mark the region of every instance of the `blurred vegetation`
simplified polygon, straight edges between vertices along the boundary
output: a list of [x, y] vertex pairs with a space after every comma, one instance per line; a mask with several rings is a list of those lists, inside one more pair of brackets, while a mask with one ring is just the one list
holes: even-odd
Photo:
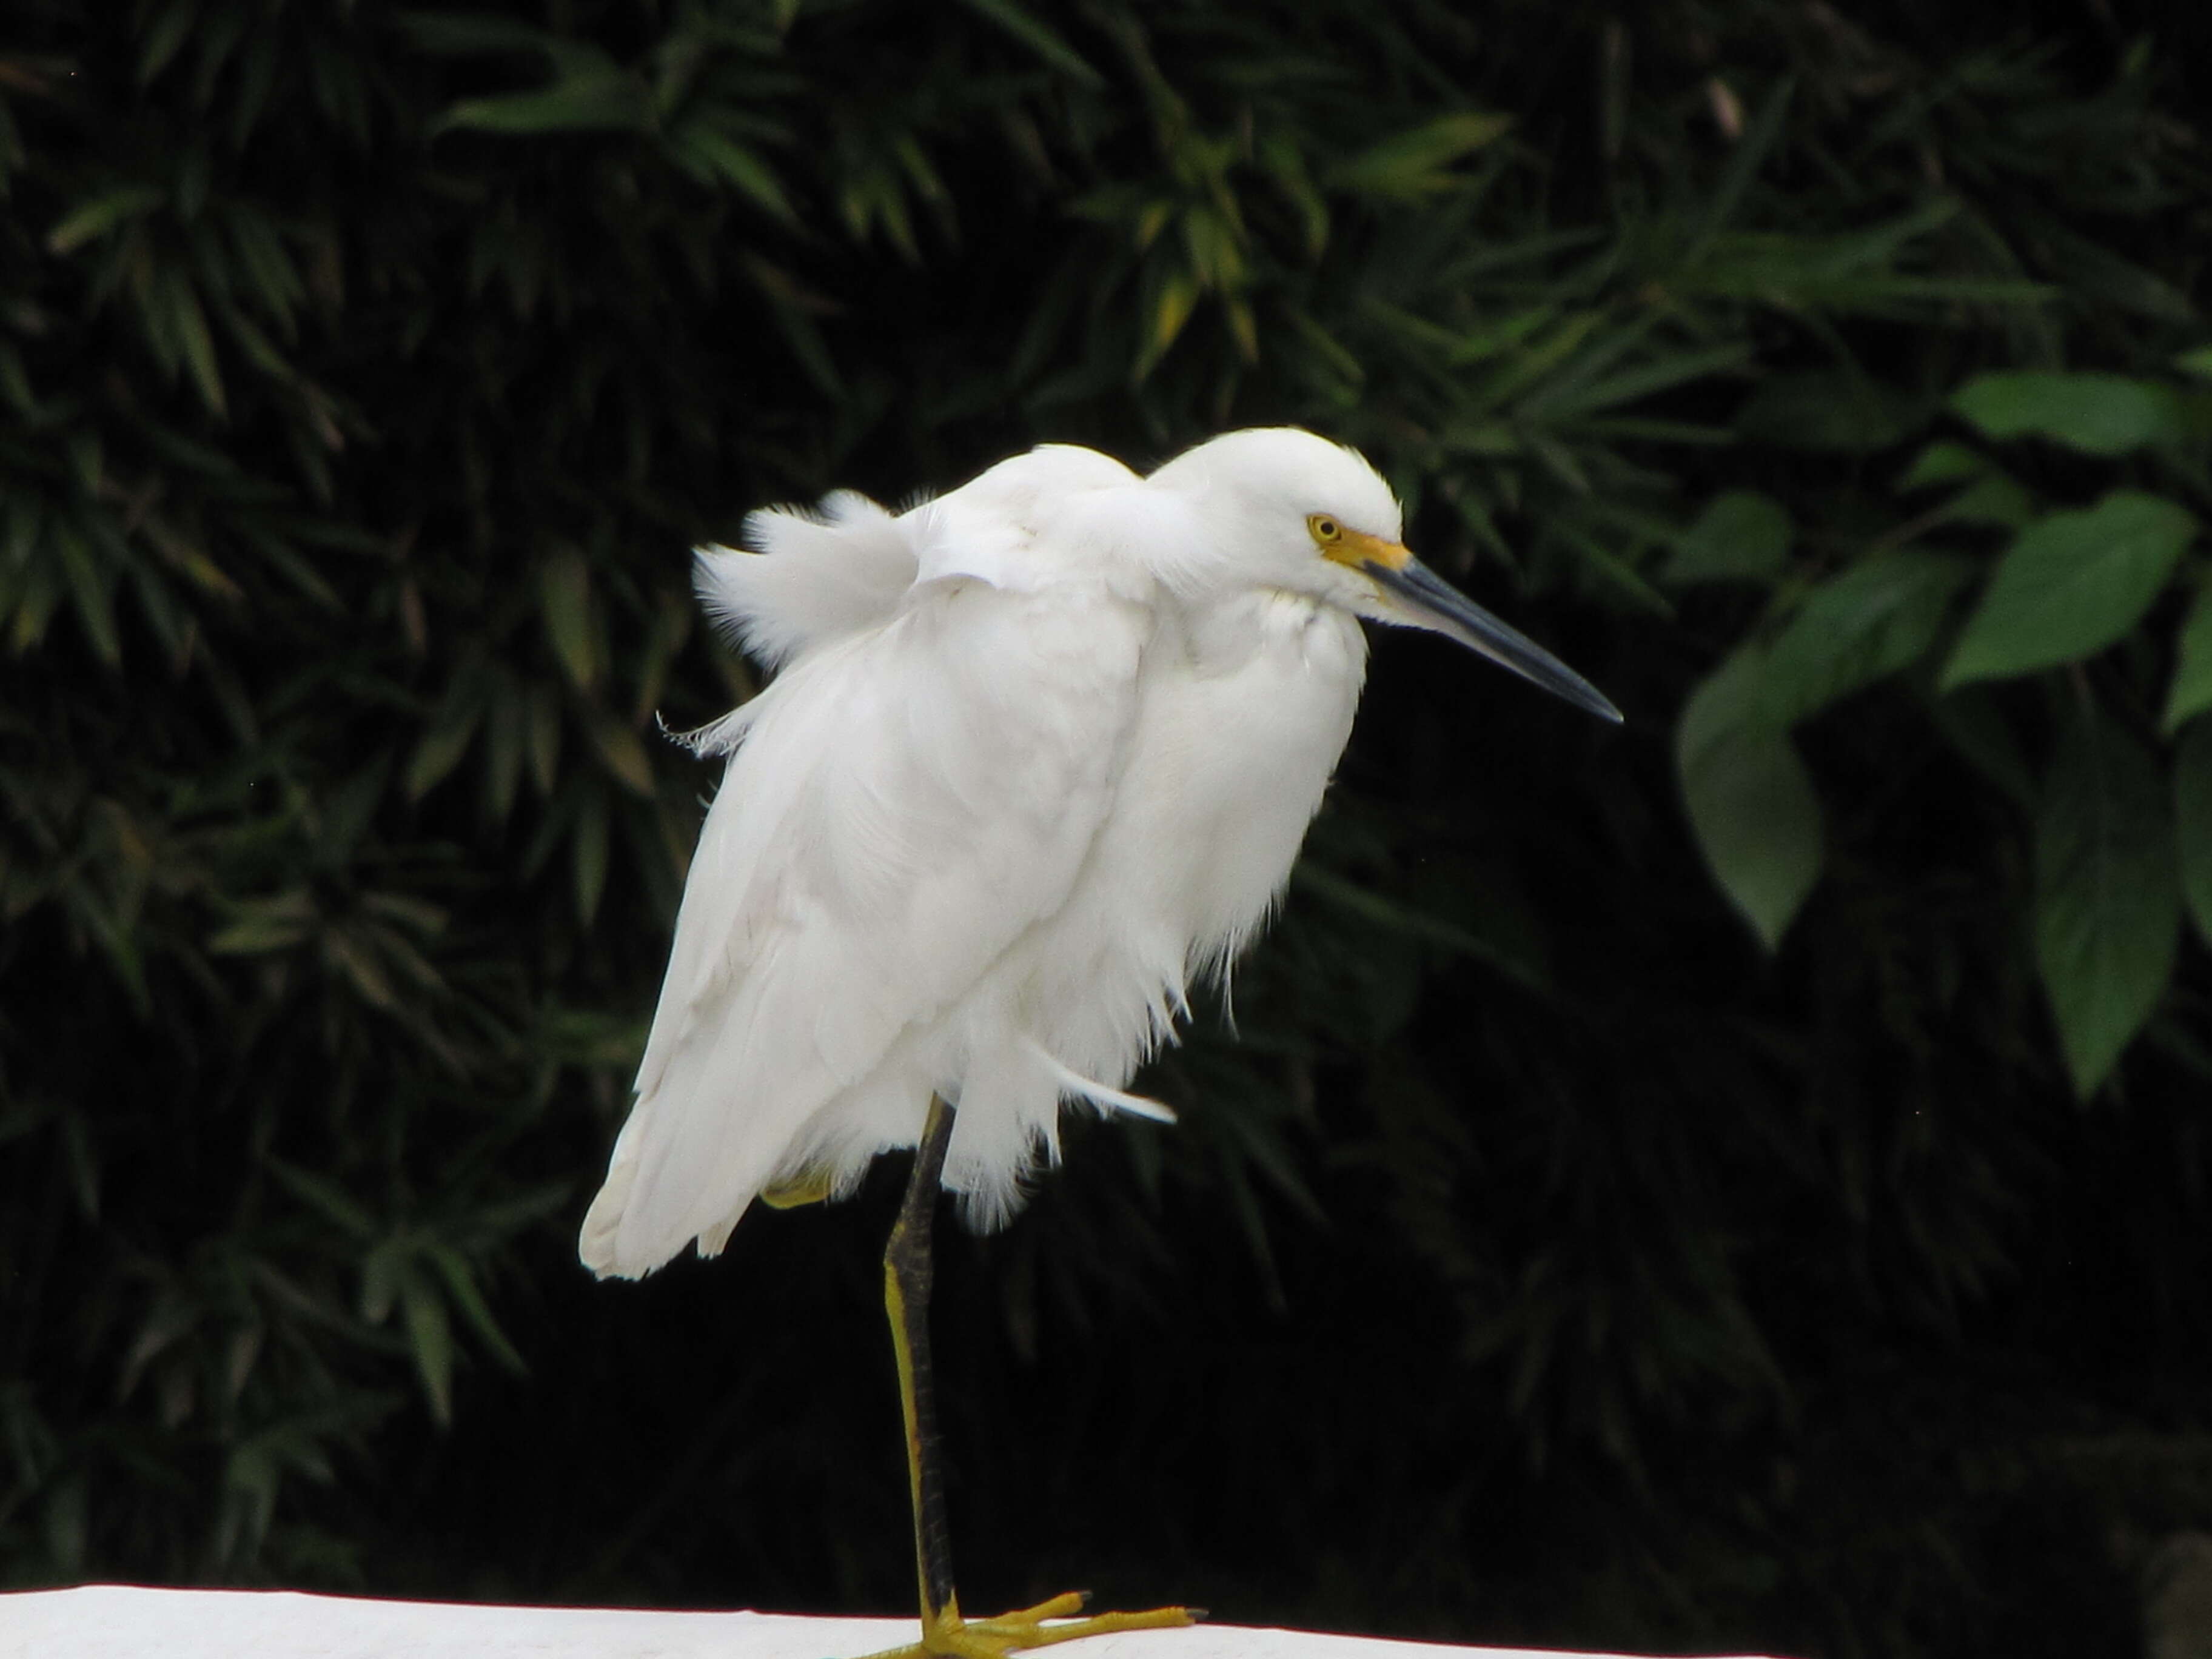
[[875, 1266], [896, 1170], [842, 1208], [750, 1218], [723, 1264], [596, 1287], [572, 1254], [648, 1015], [707, 773], [654, 732], [711, 716], [754, 684], [691, 620], [685, 551], [757, 505], [853, 485], [895, 500], [1041, 439], [1091, 441], [1141, 464], [1225, 425], [1297, 421], [1364, 447], [1399, 486], [1417, 545], [1605, 686], [1630, 713], [1616, 736], [1438, 647], [1384, 641], [1359, 732], [1276, 930], [1216, 1017], [1151, 1075], [1185, 1124], [1087, 1128], [1012, 1231], [946, 1246], [940, 1317], [964, 1595], [975, 1607], [1079, 1583], [1208, 1604], [1223, 1618], [1486, 1639], [1877, 1654], [2070, 1654], [2134, 1641], [2138, 1571], [2160, 1536], [2210, 1525], [2212, 934], [2212, 336], [2202, 313], [2212, 173], [2191, 82], [2212, 40], [2138, 33], [2124, 5], [1492, 4], [555, 0], [468, 9], [252, 0], [17, 1], [0, 57], [0, 1573], [18, 1586], [100, 1577], [703, 1605], [902, 1608], [911, 1561]]

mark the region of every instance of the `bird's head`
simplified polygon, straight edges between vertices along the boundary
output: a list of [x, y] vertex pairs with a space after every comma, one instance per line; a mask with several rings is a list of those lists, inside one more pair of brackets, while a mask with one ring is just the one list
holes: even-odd
[[1375, 621], [1438, 632], [1594, 714], [1619, 722], [1620, 711], [1589, 683], [1528, 638], [1472, 602], [1422, 563], [1402, 543], [1402, 510], [1389, 486], [1360, 453], [1297, 428], [1270, 428], [1231, 432], [1195, 447], [1155, 471], [1150, 481], [1184, 496], [1204, 521], [1206, 542], [1237, 579], [1304, 593]]

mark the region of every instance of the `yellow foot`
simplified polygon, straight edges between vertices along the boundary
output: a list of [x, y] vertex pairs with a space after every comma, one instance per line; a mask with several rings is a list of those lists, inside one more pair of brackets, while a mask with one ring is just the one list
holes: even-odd
[[925, 1625], [921, 1642], [872, 1656], [868, 1659], [1005, 1659], [1010, 1653], [1119, 1631], [1186, 1626], [1204, 1617], [1203, 1608], [1166, 1607], [1078, 1617], [1087, 1601], [1088, 1592], [1070, 1592], [1033, 1607], [993, 1618], [965, 1621], [953, 1607], [940, 1620]]

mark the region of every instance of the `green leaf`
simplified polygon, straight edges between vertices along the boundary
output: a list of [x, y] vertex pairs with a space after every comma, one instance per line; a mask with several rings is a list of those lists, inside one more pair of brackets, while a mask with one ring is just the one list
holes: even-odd
[[1496, 141], [1511, 129], [1515, 118], [1501, 112], [1469, 112], [1443, 117], [1385, 138], [1325, 172], [1322, 182], [1327, 188], [1411, 203], [1452, 187], [1457, 177], [1447, 170], [1452, 162]]
[[703, 180], [728, 183], [783, 222], [796, 224], [798, 218], [775, 173], [751, 148], [702, 121], [696, 121], [670, 140], [671, 149]]
[[1540, 963], [1425, 909], [1413, 908], [1330, 872], [1310, 859], [1302, 858], [1291, 871], [1291, 885], [1310, 891], [1362, 919], [1386, 929], [1427, 941], [1480, 961], [1503, 975], [1534, 991], [1546, 992], [1553, 988]]
[[594, 687], [601, 667], [597, 629], [592, 611], [591, 581], [583, 551], [571, 544], [558, 548], [539, 567], [539, 605], [547, 638], [572, 684], [584, 690]]
[[585, 710], [582, 720], [593, 750], [611, 774], [634, 793], [649, 799], [654, 793], [650, 760], [637, 733], [607, 710], [593, 706]]
[[521, 136], [567, 132], [637, 131], [646, 126], [652, 114], [650, 94], [641, 81], [595, 50], [568, 45], [562, 53], [557, 76], [551, 85], [533, 90], [463, 100], [451, 107], [436, 124], [436, 131], [460, 128]]
[[603, 895], [608, 866], [610, 830], [608, 799], [604, 788], [592, 787], [580, 803], [572, 844], [573, 877], [578, 920], [588, 928]]
[[210, 410], [221, 417], [226, 411], [224, 389], [213, 343], [200, 301], [191, 283], [180, 275], [168, 284], [172, 321], [196, 388]]
[[2039, 966], [2076, 1091], [2085, 1099], [2097, 1090], [2155, 1007], [2171, 975], [2178, 943], [2180, 896], [2175, 872], [2173, 832], [2157, 772], [2148, 753], [2126, 732], [2084, 708], [2067, 724], [2050, 767], [2037, 823], [2035, 938]]
[[197, 0], [175, 0], [143, 34], [137, 74], [137, 82], [143, 87], [157, 77], [190, 34], [196, 19]]
[[1304, 251], [1309, 260], [1317, 259], [1327, 247], [1330, 222], [1328, 206], [1310, 177], [1302, 152], [1291, 131], [1272, 131], [1258, 142], [1257, 160], [1297, 214], [1303, 230]]
[[276, 1182], [355, 1240], [366, 1241], [377, 1236], [378, 1225], [370, 1213], [328, 1178], [268, 1156], [262, 1162]]
[[120, 665], [120, 644], [107, 583], [88, 542], [71, 519], [58, 516], [50, 531], [51, 542], [58, 551], [80, 622], [101, 662], [112, 669]]
[[305, 940], [313, 930], [318, 916], [311, 896], [303, 888], [264, 899], [247, 901], [238, 906], [233, 921], [210, 938], [207, 948], [216, 955], [258, 954], [292, 948]]
[[487, 800], [494, 823], [503, 824], [511, 815], [526, 757], [530, 706], [526, 690], [515, 681], [503, 675], [496, 683], [489, 700], [484, 775]]
[[1030, 47], [1041, 59], [1087, 87], [1103, 88], [1105, 79], [1054, 29], [1010, 0], [963, 0], [969, 8]]
[[831, 352], [808, 311], [819, 307], [799, 283], [785, 270], [756, 253], [748, 252], [739, 261], [770, 307], [783, 340], [817, 390], [830, 400], [842, 401], [847, 394]]
[[528, 687], [527, 750], [532, 776], [541, 795], [551, 796], [556, 782], [562, 730], [561, 697], [556, 687], [539, 681]]
[[2163, 731], [2170, 736], [2195, 715], [2212, 707], [2212, 580], [2204, 580], [2179, 633], [2176, 665], [2162, 720]]
[[1751, 184], [1759, 174], [1773, 149], [1786, 128], [1788, 112], [1795, 94], [1795, 77], [1784, 77], [1774, 88], [1735, 149], [1682, 254], [1682, 264], [1691, 267], [1703, 259], [1724, 227], [1735, 215]]
[[482, 53], [544, 52], [560, 40], [526, 24], [469, 12], [418, 11], [398, 12], [396, 21], [418, 47], [436, 55], [463, 56]]
[[2201, 939], [2212, 947], [2212, 721], [2199, 720], [2184, 735], [2175, 750], [2173, 786], [2176, 844], [2179, 851], [2180, 885], [2188, 910]]
[[485, 694], [480, 671], [459, 671], [408, 764], [403, 785], [410, 800], [419, 799], [452, 771], [466, 750], [477, 730], [484, 709]]
[[1723, 581], [1747, 581], [1770, 585], [1785, 572], [1794, 532], [1787, 510], [1771, 496], [1754, 491], [1729, 491], [1714, 499], [1683, 535], [1660, 576], [1662, 581], [1677, 586]]
[[65, 1108], [60, 1117], [59, 1125], [70, 1188], [81, 1216], [88, 1222], [96, 1223], [100, 1220], [101, 1175], [100, 1157], [84, 1110]]
[[1817, 881], [1824, 858], [1821, 813], [1808, 774], [1771, 712], [1765, 687], [1766, 655], [1759, 647], [1747, 647], [1726, 661], [1686, 702], [1676, 736], [1677, 759], [1686, 806], [1701, 849], [1723, 890], [1770, 951], [1777, 946]]
[[2185, 429], [2179, 400], [2170, 389], [2155, 383], [2112, 374], [2021, 371], [1979, 374], [1953, 396], [1950, 407], [1994, 439], [2044, 436], [2094, 454], [2118, 455], [2155, 443], [2175, 441]]
[[433, 1416], [441, 1427], [449, 1425], [452, 1419], [452, 1380], [454, 1351], [447, 1310], [434, 1284], [411, 1261], [401, 1269], [399, 1279], [400, 1303], [410, 1346]]
[[1747, 441], [1813, 452], [1863, 453], [1887, 447], [1909, 435], [1926, 420], [1926, 410], [1911, 396], [1850, 370], [1828, 370], [1780, 374], [1764, 382], [1738, 410], [1735, 425]]
[[2134, 626], [2166, 583], [2176, 559], [2197, 532], [2195, 516], [2173, 501], [2134, 491], [2118, 490], [2087, 509], [2050, 514], [2024, 529], [2000, 564], [1940, 678], [1942, 689], [2040, 669], [2090, 655], [2112, 643]]
[[447, 1244], [434, 1243], [428, 1247], [428, 1256], [445, 1284], [454, 1306], [503, 1368], [517, 1375], [527, 1374], [527, 1365], [497, 1323], [476, 1281], [470, 1264], [459, 1251]]
[[50, 229], [46, 239], [49, 252], [64, 256], [127, 220], [151, 211], [166, 199], [165, 191], [153, 185], [131, 185], [107, 191], [75, 207]]
[[1979, 451], [1949, 441], [1937, 441], [1923, 448], [1896, 484], [1897, 490], [1905, 492], [1979, 476], [1990, 471], [1994, 463]]
[[1753, 350], [1747, 343], [1739, 343], [1663, 357], [1610, 376], [1579, 383], [1569, 379], [1556, 382], [1526, 400], [1522, 411], [1528, 417], [1557, 422], [1592, 416], [1599, 411], [1633, 403], [1679, 385], [1709, 379], [1750, 361]]
[[1787, 724], [1803, 720], [1850, 693], [1912, 665], [1932, 648], [1942, 629], [1953, 598], [1972, 578], [1973, 566], [1962, 557], [1909, 549], [1870, 558], [1815, 588], [1771, 648], [1765, 675], [1765, 699], [1774, 719]]
[[2026, 488], [2008, 475], [1994, 470], [1974, 480], [1931, 515], [1939, 522], [1990, 525], [2016, 532], [2025, 527], [2036, 517], [2036, 503]]
[[0, 393], [16, 413], [25, 416], [35, 412], [37, 406], [36, 396], [21, 354], [12, 342], [0, 341]]
[[2192, 349], [2173, 359], [2175, 367], [2200, 378], [2212, 379], [2212, 344]]

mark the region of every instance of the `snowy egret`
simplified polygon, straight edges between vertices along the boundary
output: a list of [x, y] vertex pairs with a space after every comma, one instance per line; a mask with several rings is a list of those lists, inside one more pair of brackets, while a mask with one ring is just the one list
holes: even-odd
[[690, 737], [700, 754], [731, 756], [693, 860], [631, 1109], [581, 1233], [580, 1257], [599, 1275], [642, 1276], [690, 1245], [714, 1255], [755, 1198], [785, 1206], [848, 1193], [879, 1151], [918, 1149], [884, 1264], [914, 1500], [923, 1635], [915, 1652], [976, 1659], [1107, 1630], [1188, 1622], [1183, 1608], [1073, 1618], [1083, 1598], [1066, 1595], [1002, 1619], [963, 1621], [953, 1591], [938, 1467], [927, 1327], [930, 1219], [940, 1187], [957, 1193], [970, 1224], [995, 1225], [1018, 1206], [1024, 1176], [1054, 1157], [1062, 1101], [1169, 1120], [1169, 1110], [1126, 1089], [1139, 1062], [1171, 1036], [1194, 978], [1224, 972], [1275, 903], [1348, 736], [1366, 665], [1361, 618], [1438, 631], [1607, 720], [1620, 714], [1589, 683], [1443, 582], [1403, 546], [1399, 502], [1360, 454], [1296, 428], [1236, 431], [1197, 446], [1146, 476], [1085, 448], [1048, 445], [1000, 463], [957, 490], [895, 514], [855, 494], [750, 516], [743, 550], [702, 549], [696, 577], [702, 607], [776, 678], [757, 698]]

